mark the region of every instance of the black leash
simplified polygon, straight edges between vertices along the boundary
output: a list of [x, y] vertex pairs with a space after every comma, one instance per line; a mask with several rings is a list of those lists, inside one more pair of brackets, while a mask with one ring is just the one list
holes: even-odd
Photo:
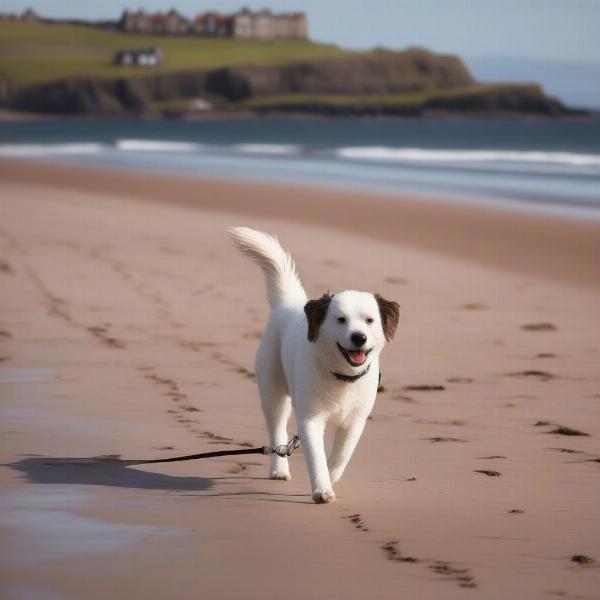
[[280, 445], [275, 447], [266, 447], [266, 446], [248, 449], [228, 450], [201, 453], [163, 459], [143, 460], [131, 460], [125, 461], [130, 465], [152, 464], [184, 461], [224, 456], [252, 454], [261, 454], [265, 455], [276, 454], [282, 457], [289, 457], [300, 445], [300, 440], [298, 435], [294, 435], [287, 444]]
[[[269, 447], [265, 446], [247, 449], [229, 450], [216, 451], [161, 459], [143, 460], [127, 460], [123, 461], [119, 459], [119, 462], [127, 463], [128, 466], [135, 465], [167, 463], [217, 457], [228, 456], [258, 454], [266, 455], [275, 454], [283, 458], [291, 456], [295, 450], [300, 447], [300, 439], [298, 435], [294, 435], [287, 444], [280, 445], [275, 447]], [[332, 373], [337, 379], [348, 383], [352, 383], [364, 376], [369, 370], [370, 366], [369, 364], [365, 370], [354, 376], [348, 376], [336, 373]], [[109, 462], [117, 460], [113, 457], [99, 457], [99, 460]], [[381, 381], [381, 370], [379, 373], [379, 385]]]

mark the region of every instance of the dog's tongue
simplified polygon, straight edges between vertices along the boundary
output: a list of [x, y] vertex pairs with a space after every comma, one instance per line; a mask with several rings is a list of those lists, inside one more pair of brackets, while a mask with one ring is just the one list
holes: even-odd
[[366, 353], [363, 351], [348, 351], [348, 354], [353, 363], [357, 364], [361, 364], [365, 361], [366, 357]]

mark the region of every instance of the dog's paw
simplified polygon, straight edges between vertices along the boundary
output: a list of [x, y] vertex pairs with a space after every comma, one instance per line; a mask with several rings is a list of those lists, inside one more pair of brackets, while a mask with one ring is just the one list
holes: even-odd
[[286, 481], [291, 479], [291, 475], [289, 471], [289, 470], [278, 469], [270, 472], [270, 479]]
[[336, 497], [335, 492], [331, 489], [326, 489], [322, 490], [318, 490], [312, 493], [312, 497], [315, 503], [319, 504], [322, 503], [330, 503], [335, 501]]

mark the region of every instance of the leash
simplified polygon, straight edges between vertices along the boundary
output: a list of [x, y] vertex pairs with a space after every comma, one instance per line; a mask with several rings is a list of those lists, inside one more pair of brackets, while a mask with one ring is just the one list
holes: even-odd
[[[128, 466], [135, 465], [166, 463], [201, 459], [226, 456], [258, 454], [267, 455], [276, 454], [283, 458], [291, 456], [300, 446], [300, 439], [298, 435], [294, 435], [287, 443], [274, 447], [263, 446], [249, 449], [226, 450], [201, 453], [161, 459], [141, 460], [133, 460], [117, 461], [127, 463]], [[364, 371], [355, 376], [349, 376], [333, 373], [336, 378], [347, 383], [352, 383], [365, 375], [369, 370], [370, 364]], [[115, 461], [115, 457], [99, 457], [100, 461], [111, 462]], [[381, 382], [381, 371], [379, 371], [378, 384]]]
[[276, 454], [283, 458], [291, 456], [295, 450], [299, 448], [300, 444], [300, 440], [298, 435], [294, 435], [287, 444], [280, 445], [275, 447], [267, 447], [265, 446], [249, 449], [228, 450], [209, 452], [162, 459], [144, 460], [131, 460], [125, 461], [130, 465], [138, 465], [175, 462], [225, 456], [255, 454], [260, 454], [267, 455]]

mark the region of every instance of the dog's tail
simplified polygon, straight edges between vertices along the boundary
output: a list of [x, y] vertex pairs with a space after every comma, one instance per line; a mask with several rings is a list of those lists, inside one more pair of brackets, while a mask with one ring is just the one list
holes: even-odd
[[303, 306], [307, 300], [307, 295], [301, 283], [291, 256], [280, 245], [276, 237], [267, 234], [259, 231], [244, 227], [229, 228], [227, 232], [238, 248], [260, 266], [264, 274], [269, 304], [272, 308], [282, 303], [294, 306]]

